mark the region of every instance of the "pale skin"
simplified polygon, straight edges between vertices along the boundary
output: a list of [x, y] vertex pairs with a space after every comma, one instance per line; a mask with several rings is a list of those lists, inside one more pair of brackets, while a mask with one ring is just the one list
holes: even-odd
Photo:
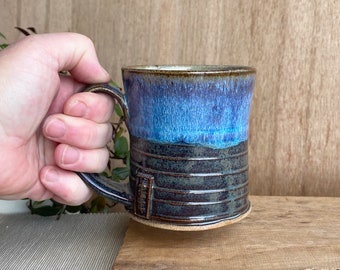
[[[91, 198], [92, 192], [74, 172], [78, 171], [89, 172], [100, 172], [105, 169], [109, 156], [106, 146], [112, 135], [112, 128], [109, 122], [113, 109], [113, 101], [104, 94], [80, 92], [86, 84], [103, 83], [110, 81], [110, 76], [99, 64], [93, 44], [89, 39], [79, 34], [67, 33], [49, 34], [28, 36], [0, 52], [0, 199], [16, 199], [29, 198], [35, 200], [53, 199], [61, 203], [72, 205], [78, 205]], [[59, 71], [69, 70], [71, 76], [60, 75]]]

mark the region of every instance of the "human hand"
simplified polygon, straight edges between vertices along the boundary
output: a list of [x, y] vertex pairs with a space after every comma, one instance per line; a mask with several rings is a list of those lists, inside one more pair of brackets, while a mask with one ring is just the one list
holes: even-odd
[[[108, 82], [110, 78], [108, 74], [99, 64], [92, 41], [82, 35], [70, 33], [35, 35], [26, 37], [0, 52], [0, 195], [1, 199], [13, 199], [28, 198], [39, 201], [51, 198], [61, 203], [72, 205], [78, 205], [88, 200], [93, 195], [91, 191], [73, 171], [94, 172], [102, 172], [105, 168], [109, 157], [106, 145], [111, 138], [112, 128], [108, 122], [113, 110], [113, 104], [110, 98], [104, 94], [78, 92], [87, 84]], [[65, 76], [58, 73], [64, 69], [70, 72], [71, 76]]]

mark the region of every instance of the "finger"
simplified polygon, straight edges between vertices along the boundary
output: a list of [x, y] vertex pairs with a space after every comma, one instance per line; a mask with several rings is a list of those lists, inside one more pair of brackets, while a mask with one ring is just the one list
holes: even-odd
[[61, 38], [58, 37], [51, 37], [51, 42], [53, 42], [57, 39], [66, 38], [63, 40], [68, 40], [70, 34], [72, 37], [74, 42], [59, 42], [57, 45], [59, 49], [55, 51], [56, 53], [59, 64], [59, 71], [66, 70], [70, 71], [73, 77], [82, 82], [87, 83], [96, 83], [107, 82], [110, 80], [110, 76], [104, 68], [100, 65], [97, 57], [95, 48], [93, 42], [86, 36], [74, 33], [60, 33]]
[[103, 94], [84, 92], [75, 94], [69, 98], [65, 104], [64, 109], [64, 113], [70, 116], [80, 117], [94, 121], [98, 123], [108, 122], [112, 115], [114, 106], [113, 100], [107, 94]]
[[[51, 33], [53, 34], [32, 35], [32, 38], [36, 38], [43, 48], [44, 47], [48, 57], [48, 59], [52, 59], [55, 63], [58, 71], [68, 70], [79, 82], [90, 83], [109, 82], [110, 76], [99, 63], [93, 42], [87, 37], [83, 35], [75, 33]], [[70, 40], [73, 42], [65, 42], [65, 40]]]
[[72, 145], [80, 148], [87, 149], [92, 149], [104, 147], [112, 138], [112, 125], [108, 123], [99, 124], [89, 120], [81, 118], [69, 116], [61, 114], [56, 114], [58, 115], [53, 115], [47, 118], [44, 124], [43, 129], [44, 136], [53, 141], [66, 144]]
[[56, 148], [55, 153], [55, 161], [58, 166], [62, 168], [67, 170], [87, 172], [95, 173], [99, 173], [105, 170], [109, 159], [109, 153], [106, 147], [98, 149], [90, 150], [85, 150], [77, 148], [67, 145], [63, 144], [59, 144]]
[[47, 190], [53, 194], [51, 198], [63, 204], [72, 205], [79, 205], [89, 200], [93, 194], [93, 193], [79, 177], [75, 173], [68, 171], [66, 171], [54, 166], [45, 166], [41, 171], [41, 181]]
[[67, 102], [70, 97], [81, 90], [85, 85], [75, 80], [70, 76], [62, 75], [60, 75], [60, 81], [59, 90], [56, 94], [53, 100], [47, 113], [47, 115], [49, 115], [59, 113], [63, 113], [65, 103]]

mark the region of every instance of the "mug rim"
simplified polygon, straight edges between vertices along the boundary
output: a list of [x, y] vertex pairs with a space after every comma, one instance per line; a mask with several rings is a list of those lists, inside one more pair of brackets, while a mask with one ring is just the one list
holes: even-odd
[[255, 74], [257, 70], [253, 67], [249, 66], [225, 65], [134, 65], [132, 66], [124, 66], [121, 68], [123, 72], [127, 71], [128, 72], [137, 73], [152, 74], [175, 75], [210, 75], [208, 74], [217, 75], [226, 75], [233, 76]]

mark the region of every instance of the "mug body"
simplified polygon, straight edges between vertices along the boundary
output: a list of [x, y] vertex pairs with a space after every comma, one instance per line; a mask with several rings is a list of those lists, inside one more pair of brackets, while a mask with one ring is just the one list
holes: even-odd
[[137, 66], [122, 68], [125, 95], [128, 111], [127, 123], [130, 135], [131, 167], [130, 184], [134, 194], [134, 206], [130, 210], [136, 220], [152, 226], [185, 230], [200, 229], [220, 226], [237, 221], [247, 215], [250, 210], [250, 203], [248, 199], [248, 127], [251, 102], [255, 79], [255, 69], [248, 67], [226, 66]]

